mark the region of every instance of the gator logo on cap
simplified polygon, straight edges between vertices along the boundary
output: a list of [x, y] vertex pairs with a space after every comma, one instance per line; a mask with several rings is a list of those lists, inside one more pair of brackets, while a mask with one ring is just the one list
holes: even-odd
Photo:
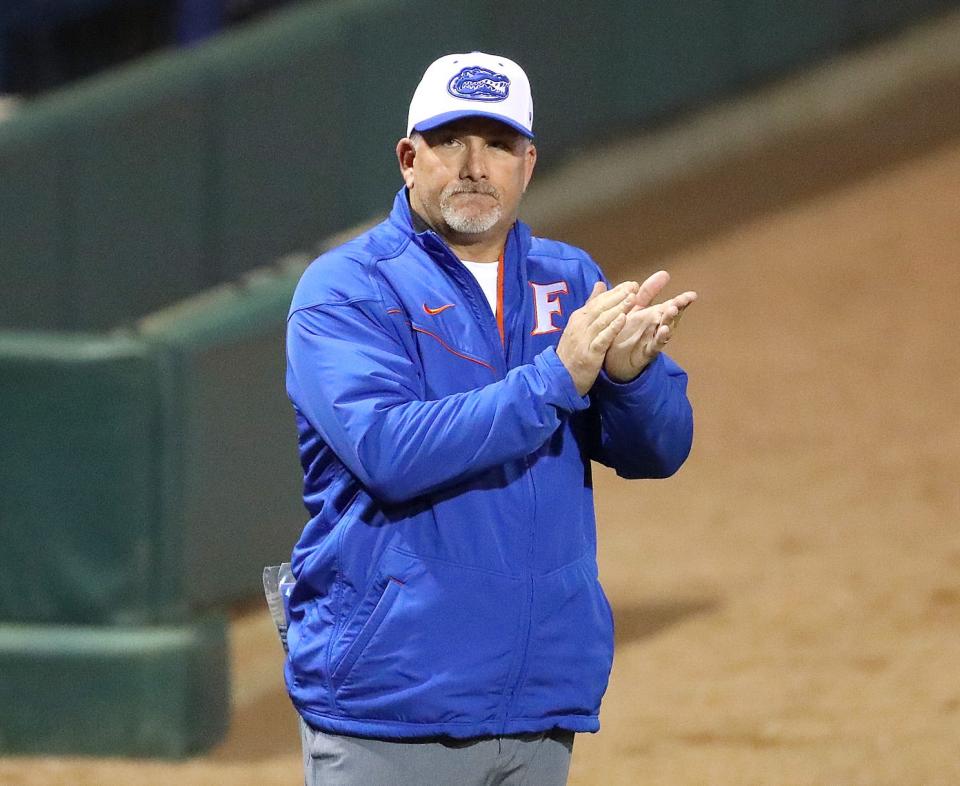
[[510, 81], [508, 77], [479, 66], [465, 67], [455, 75], [450, 81], [447, 88], [449, 93], [458, 98], [482, 101], [501, 101], [506, 99], [509, 93]]

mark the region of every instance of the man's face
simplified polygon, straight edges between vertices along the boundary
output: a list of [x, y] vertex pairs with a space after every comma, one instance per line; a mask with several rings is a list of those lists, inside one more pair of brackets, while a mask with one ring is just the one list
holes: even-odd
[[402, 172], [410, 194], [411, 205], [430, 225], [445, 236], [461, 243], [493, 238], [505, 233], [516, 220], [520, 201], [532, 175], [536, 159], [536, 149], [526, 137], [503, 123], [488, 118], [472, 117], [455, 121], [398, 143], [397, 152]]

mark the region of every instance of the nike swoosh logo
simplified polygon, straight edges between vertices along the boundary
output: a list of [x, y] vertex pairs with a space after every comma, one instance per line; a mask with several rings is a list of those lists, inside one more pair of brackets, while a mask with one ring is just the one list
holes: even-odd
[[455, 304], [450, 303], [434, 308], [429, 307], [425, 304], [423, 304], [423, 309], [427, 314], [432, 316], [437, 315], [446, 310], [455, 306]]

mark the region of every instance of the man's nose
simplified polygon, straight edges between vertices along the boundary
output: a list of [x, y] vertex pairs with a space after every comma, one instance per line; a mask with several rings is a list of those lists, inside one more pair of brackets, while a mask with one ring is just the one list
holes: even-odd
[[476, 181], [482, 180], [486, 178], [486, 163], [484, 157], [484, 145], [471, 142], [467, 144], [461, 169], [461, 179], [467, 178]]

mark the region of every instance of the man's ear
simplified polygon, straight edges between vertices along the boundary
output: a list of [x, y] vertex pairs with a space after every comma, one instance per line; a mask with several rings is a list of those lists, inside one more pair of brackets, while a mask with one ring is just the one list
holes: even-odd
[[414, 142], [408, 137], [404, 137], [398, 141], [396, 148], [396, 154], [400, 170], [405, 183], [408, 189], [413, 187], [414, 182], [413, 165], [416, 154], [416, 147]]
[[537, 159], [537, 151], [534, 144], [530, 143], [525, 151], [524, 170], [524, 186], [523, 190], [525, 193], [533, 174]]

